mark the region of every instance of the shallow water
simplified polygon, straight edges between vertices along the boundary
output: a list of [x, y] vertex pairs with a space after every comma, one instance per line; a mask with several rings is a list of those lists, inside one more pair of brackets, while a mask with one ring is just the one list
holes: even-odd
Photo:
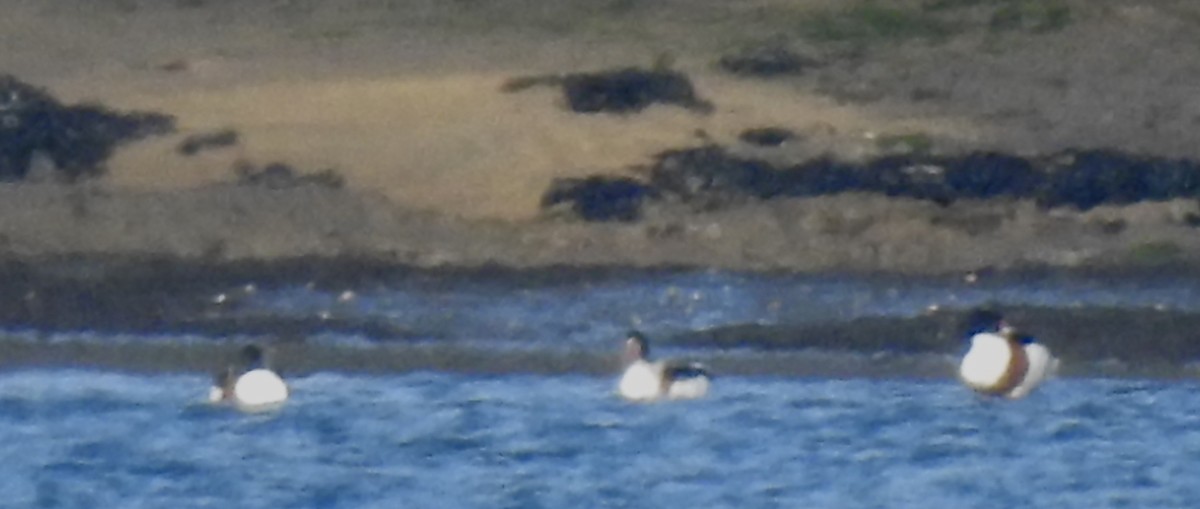
[[[642, 328], [660, 336], [733, 324], [788, 325], [849, 320], [864, 317], [914, 317], [932, 308], [967, 308], [989, 303], [1057, 307], [1159, 308], [1189, 312], [1200, 311], [1200, 287], [1189, 278], [1033, 277], [985, 278], [972, 284], [958, 278], [918, 279], [792, 275], [752, 275], [724, 272], [646, 273], [604, 278], [566, 277], [551, 284], [523, 282], [512, 278], [411, 276], [364, 285], [315, 289], [301, 285], [283, 285], [247, 293], [234, 286], [219, 294], [236, 300], [236, 305], [214, 306], [212, 313], [227, 317], [312, 317], [381, 323], [408, 331], [417, 339], [497, 345], [607, 349], [630, 328]], [[317, 339], [339, 343], [354, 342], [351, 334], [322, 334]]]
[[294, 399], [278, 413], [247, 416], [201, 404], [208, 379], [190, 375], [138, 376], [87, 371], [43, 370], [0, 374], [0, 498], [17, 507], [426, 507], [449, 508], [544, 507], [817, 507], [822, 508], [925, 507], [1190, 508], [1200, 504], [1200, 487], [1194, 481], [1195, 458], [1200, 456], [1200, 429], [1191, 410], [1200, 404], [1195, 384], [1126, 381], [1054, 380], [1026, 401], [983, 401], [951, 382], [720, 378], [709, 400], [655, 405], [625, 404], [612, 394], [612, 379], [589, 377], [477, 376], [419, 373], [396, 376], [314, 375], [293, 380]]
[[274, 343], [280, 367], [295, 374], [327, 370], [405, 371], [428, 369], [473, 373], [607, 373], [626, 331], [637, 328], [651, 337], [656, 355], [698, 358], [723, 373], [744, 375], [869, 376], [950, 376], [950, 363], [963, 347], [957, 332], [966, 309], [992, 303], [1010, 311], [1015, 323], [1040, 337], [1066, 361], [1064, 375], [1194, 377], [1200, 368], [1200, 345], [1191, 340], [1200, 324], [1200, 288], [1195, 278], [1153, 273], [1119, 277], [1070, 273], [984, 273], [979, 279], [850, 275], [748, 274], [715, 271], [587, 270], [582, 269], [425, 271], [397, 269], [329, 274], [311, 266], [277, 273], [256, 271], [185, 270], [169, 267], [158, 272], [80, 276], [50, 276], [6, 285], [10, 306], [0, 306], [0, 344], [8, 345], [0, 367], [95, 367], [136, 370], [210, 371], [242, 341]]

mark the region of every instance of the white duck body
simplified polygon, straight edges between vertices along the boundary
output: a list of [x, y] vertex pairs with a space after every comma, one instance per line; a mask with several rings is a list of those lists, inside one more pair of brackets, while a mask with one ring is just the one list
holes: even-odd
[[244, 411], [261, 411], [273, 409], [281, 406], [287, 399], [290, 393], [286, 384], [274, 371], [263, 368], [259, 368], [244, 373], [237, 380], [233, 388], [232, 400], [237, 407]]
[[[627, 367], [618, 385], [618, 392], [623, 398], [633, 401], [652, 401], [662, 399], [694, 399], [706, 396], [710, 386], [710, 380], [706, 374], [700, 373], [687, 377], [679, 377], [671, 376], [669, 367], [663, 362], [651, 362], [639, 359]], [[703, 369], [699, 364], [686, 365], [686, 369], [699, 372]]]
[[708, 375], [700, 375], [687, 378], [675, 379], [667, 386], [667, 399], [696, 399], [701, 398], [707, 395], [710, 384], [710, 379]]
[[1023, 380], [1009, 392], [1008, 397], [1014, 399], [1025, 397], [1044, 381], [1054, 376], [1058, 368], [1059, 362], [1044, 345], [1036, 343], [1031, 343], [1023, 345], [1027, 361], [1027, 369]]
[[214, 403], [230, 403], [237, 409], [248, 412], [268, 411], [279, 408], [288, 399], [289, 391], [288, 386], [279, 375], [268, 367], [264, 350], [256, 345], [249, 345], [241, 351], [241, 359], [216, 374], [213, 387], [209, 390], [209, 400]]
[[285, 403], [289, 395], [289, 390], [285, 382], [275, 372], [261, 368], [246, 372], [224, 387], [215, 385], [209, 389], [209, 401], [215, 404], [230, 403], [240, 410], [249, 412], [266, 411], [276, 409]]
[[622, 376], [618, 385], [618, 393], [626, 399], [634, 401], [648, 401], [657, 399], [662, 396], [662, 363], [652, 363], [639, 359], [628, 366]]
[[982, 392], [989, 392], [1001, 389], [1005, 377], [1009, 371], [1014, 357], [1012, 347], [1007, 339], [997, 334], [991, 333], [979, 333], [971, 336], [969, 349], [962, 359], [959, 368], [959, 376], [967, 386], [974, 390]]
[[1003, 396], [1012, 399], [1018, 399], [1026, 396], [1056, 371], [1058, 362], [1044, 345], [1032, 342], [1022, 345], [1008, 334], [1002, 333], [983, 332], [972, 335], [969, 349], [959, 365], [959, 375], [964, 384], [975, 391], [985, 394]]
[[709, 376], [702, 365], [695, 363], [684, 364], [661, 361], [649, 361], [644, 357], [648, 349], [645, 338], [639, 334], [632, 333], [626, 343], [626, 367], [618, 384], [618, 392], [621, 397], [631, 401], [647, 402], [663, 399], [694, 399], [704, 397], [708, 392], [710, 384]]

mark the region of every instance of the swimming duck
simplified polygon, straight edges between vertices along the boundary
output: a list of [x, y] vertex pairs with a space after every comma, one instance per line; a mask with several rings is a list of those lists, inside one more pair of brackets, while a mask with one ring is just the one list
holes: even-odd
[[959, 375], [964, 384], [981, 394], [1017, 399], [1025, 397], [1057, 370], [1059, 363], [1047, 347], [1039, 343], [1031, 336], [1020, 333], [1006, 322], [1000, 314], [989, 310], [978, 310], [968, 318], [968, 331], [966, 335], [969, 349], [962, 359], [959, 368]]
[[289, 393], [288, 387], [278, 374], [271, 370], [268, 365], [265, 351], [257, 345], [248, 345], [240, 351], [238, 363], [229, 365], [214, 376], [214, 385], [210, 390], [209, 400], [214, 403], [230, 403], [242, 411], [262, 411], [277, 408], [287, 400]]
[[634, 401], [653, 401], [663, 399], [691, 399], [703, 397], [707, 394], [710, 383], [710, 375], [705, 367], [698, 363], [689, 363], [674, 361], [648, 361], [649, 347], [646, 337], [638, 331], [630, 331], [625, 342], [623, 358], [625, 369], [618, 386], [618, 392], [623, 398]]

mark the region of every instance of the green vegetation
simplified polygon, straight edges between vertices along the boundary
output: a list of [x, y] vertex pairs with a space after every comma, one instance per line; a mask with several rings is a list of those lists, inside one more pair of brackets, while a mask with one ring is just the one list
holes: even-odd
[[950, 10], [983, 6], [1007, 3], [1010, 0], [926, 0], [921, 5], [922, 9], [928, 11], [935, 11]]
[[1044, 32], [1058, 30], [1068, 25], [1071, 20], [1071, 10], [1064, 0], [927, 0], [922, 5], [922, 9], [928, 12], [943, 12], [968, 9], [982, 9], [986, 14], [987, 24], [990, 29], [997, 31], [1020, 30], [1034, 32]]
[[988, 27], [995, 31], [1022, 30], [1039, 33], [1060, 30], [1069, 24], [1071, 20], [1071, 12], [1069, 7], [1061, 2], [1032, 0], [1007, 1], [992, 13]]
[[909, 154], [928, 154], [931, 150], [933, 146], [933, 139], [926, 133], [917, 132], [915, 133], [893, 134], [879, 136], [876, 140], [876, 146], [881, 150], [888, 153]]
[[804, 12], [799, 18], [799, 34], [813, 41], [848, 43], [862, 46], [909, 40], [936, 41], [979, 28], [995, 32], [1018, 31], [1040, 33], [1060, 30], [1072, 21], [1072, 11], [1066, 0], [927, 0], [920, 2], [861, 0], [845, 7]]
[[806, 37], [818, 41], [835, 42], [852, 42], [863, 43], [877, 41], [915, 39], [941, 40], [953, 35], [957, 29], [951, 24], [941, 19], [910, 8], [880, 5], [874, 2], [863, 2], [844, 10], [816, 12], [802, 19], [801, 33]]
[[357, 29], [348, 27], [327, 27], [318, 29], [298, 30], [294, 31], [291, 35], [293, 39], [306, 41], [310, 41], [328, 43], [339, 43], [361, 35]]
[[[726, 0], [370, 0], [371, 8], [340, 8], [332, 1], [273, 2], [270, 13], [289, 20], [313, 20], [308, 29], [294, 35], [297, 39], [332, 42], [348, 40], [362, 35], [356, 31], [430, 29], [453, 35], [588, 36], [598, 40], [640, 44], [653, 48], [718, 48], [803, 38], [812, 43], [842, 45], [852, 49], [878, 47], [909, 41], [939, 42], [963, 34], [1054, 31], [1103, 8], [1078, 0], [763, 0], [752, 2], [733, 2]], [[172, 0], [181, 6], [198, 6], [219, 0]], [[103, 0], [137, 5], [129, 0]], [[315, 23], [334, 23], [324, 28]]]

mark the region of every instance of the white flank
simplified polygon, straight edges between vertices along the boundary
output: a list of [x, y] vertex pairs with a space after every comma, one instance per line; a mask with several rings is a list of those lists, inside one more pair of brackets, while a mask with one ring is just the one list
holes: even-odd
[[246, 373], [239, 377], [233, 389], [235, 403], [240, 409], [248, 411], [265, 410], [280, 406], [288, 397], [288, 389], [286, 383], [275, 373], [266, 369], [256, 369]]
[[624, 398], [636, 401], [645, 401], [657, 399], [661, 396], [662, 370], [661, 364], [647, 362], [643, 360], [638, 360], [629, 365], [622, 376], [618, 386], [618, 393]]
[[708, 376], [697, 376], [697, 377], [675, 380], [669, 387], [667, 393], [667, 397], [671, 399], [692, 399], [704, 397], [708, 392], [710, 384]]
[[1052, 376], [1057, 369], [1058, 362], [1044, 345], [1034, 343], [1023, 345], [1028, 361], [1028, 369], [1024, 378], [1019, 385], [1009, 392], [1008, 397], [1016, 399], [1026, 396], [1044, 381]]
[[961, 362], [959, 369], [959, 375], [963, 382], [973, 389], [984, 391], [992, 389], [1000, 382], [1008, 369], [1009, 364], [1012, 360], [1012, 352], [1007, 340], [997, 334], [989, 333], [978, 333], [971, 338], [971, 346]]

